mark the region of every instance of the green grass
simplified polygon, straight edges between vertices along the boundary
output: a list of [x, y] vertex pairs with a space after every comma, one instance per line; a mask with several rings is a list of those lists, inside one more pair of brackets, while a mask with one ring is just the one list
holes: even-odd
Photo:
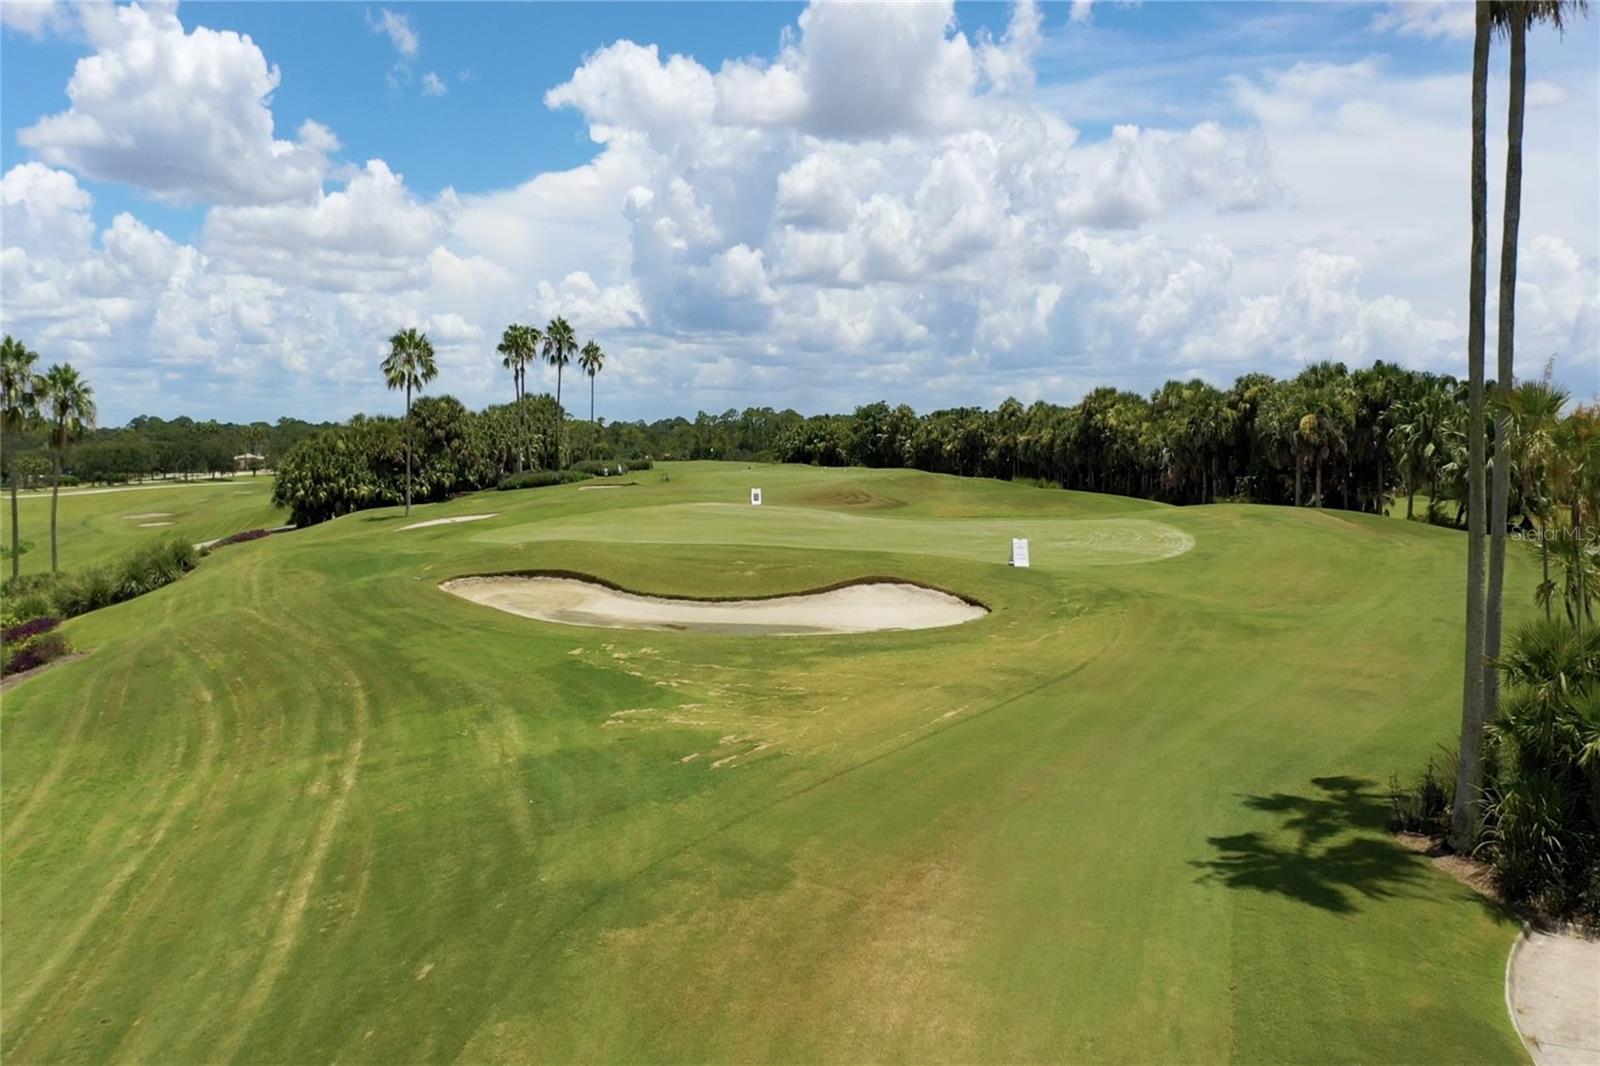
[[[1523, 1057], [1502, 1001], [1503, 965], [1516, 925], [1384, 834], [1383, 781], [1416, 768], [1457, 723], [1463, 538], [1449, 531], [1354, 514], [1232, 505], [1175, 509], [1133, 500], [898, 472], [667, 463], [622, 489], [489, 493], [417, 510], [414, 519], [499, 511], [490, 521], [406, 531], [392, 509], [222, 551], [173, 587], [66, 624], [71, 641], [92, 653], [7, 691], [0, 721], [5, 756], [0, 1046], [7, 1060], [469, 1061], [682, 1060], [1507, 1062]], [[519, 568], [570, 568], [663, 594], [765, 594], [890, 573], [979, 597], [993, 613], [954, 629], [795, 639], [546, 626], [458, 600], [436, 588], [449, 575]], [[1032, 570], [1005, 566], [1012, 531], [1034, 536]], [[1531, 576], [1518, 556], [1507, 589], [1521, 605]], [[750, 484], [767, 490], [760, 512], [743, 505]]]
[[[198, 480], [186, 483], [160, 483], [108, 489], [62, 489], [59, 505], [59, 544], [61, 569], [71, 571], [110, 561], [150, 541], [175, 534], [197, 543], [253, 528], [271, 528], [287, 522], [287, 511], [271, 505], [272, 478], [246, 475], [231, 481]], [[50, 492], [19, 494], [20, 537], [26, 548], [20, 560], [23, 574], [50, 571]], [[11, 547], [10, 497], [8, 492], [0, 494], [0, 544]], [[0, 561], [0, 573], [10, 576], [10, 557]]]

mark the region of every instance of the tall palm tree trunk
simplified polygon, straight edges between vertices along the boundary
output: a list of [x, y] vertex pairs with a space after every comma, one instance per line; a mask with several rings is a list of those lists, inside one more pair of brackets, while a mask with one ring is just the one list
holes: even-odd
[[1385, 495], [1386, 485], [1384, 460], [1386, 448], [1380, 444], [1377, 457], [1378, 463], [1376, 486], [1376, 500], [1373, 513], [1380, 515], [1385, 514]]
[[20, 571], [20, 535], [17, 472], [16, 466], [15, 434], [12, 434], [8, 444], [9, 452], [12, 457], [12, 467], [9, 478], [12, 558], [11, 574], [13, 578], [19, 577]]
[[62, 463], [61, 448], [59, 443], [53, 451], [52, 462], [51, 542], [51, 561], [52, 573], [59, 572], [57, 531], [58, 525], [58, 507], [60, 480]]
[[1450, 844], [1459, 852], [1469, 851], [1475, 840], [1479, 823], [1484, 717], [1483, 690], [1485, 638], [1484, 567], [1484, 378], [1487, 199], [1486, 150], [1486, 117], [1490, 30], [1490, 0], [1477, 0], [1475, 7], [1475, 35], [1472, 83], [1471, 212], [1468, 354], [1469, 371], [1466, 630], [1461, 730], [1458, 771], [1452, 810]]
[[558, 384], [556, 397], [558, 408], [558, 429], [556, 445], [555, 468], [560, 469], [563, 464], [563, 455], [565, 439], [565, 412], [561, 404], [562, 388], [562, 366], [557, 364]]
[[[1541, 588], [1547, 590], [1550, 586], [1550, 557], [1545, 520], [1541, 512], [1537, 524], [1539, 540], [1542, 574], [1542, 581]], [[1547, 594], [1544, 605], [1547, 621], [1551, 619], [1552, 615], [1550, 598]]]
[[1497, 394], [1499, 411], [1496, 423], [1490, 519], [1490, 549], [1487, 594], [1484, 681], [1484, 721], [1493, 721], [1498, 702], [1498, 674], [1492, 663], [1500, 654], [1503, 612], [1503, 592], [1508, 514], [1511, 419], [1509, 409], [1514, 371], [1515, 288], [1516, 284], [1522, 174], [1522, 150], [1526, 77], [1526, 14], [1513, 6], [1509, 26], [1510, 55], [1506, 169], [1499, 288], [1497, 339]]
[[408, 518], [411, 513], [411, 386], [408, 381], [406, 388], [406, 412], [404, 432], [405, 444], [405, 514]]

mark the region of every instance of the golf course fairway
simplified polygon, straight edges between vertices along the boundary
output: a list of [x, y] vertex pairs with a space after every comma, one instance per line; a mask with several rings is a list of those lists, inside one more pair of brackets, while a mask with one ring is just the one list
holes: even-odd
[[[583, 484], [479, 495], [414, 509], [410, 522], [494, 512], [488, 519], [411, 529], [394, 507], [219, 550], [174, 585], [63, 625], [80, 657], [20, 682], [2, 698], [0, 1052], [8, 1062], [779, 1061], [1522, 1062], [1502, 993], [1515, 922], [1385, 833], [1388, 775], [1409, 775], [1458, 728], [1464, 535], [1375, 515], [1238, 505], [1188, 507], [919, 473], [700, 463], [659, 465], [610, 492]], [[970, 596], [991, 613], [950, 628], [793, 638], [557, 626], [482, 607], [439, 588], [460, 575], [544, 570], [580, 573], [657, 596], [757, 598], [885, 577]], [[1505, 594], [1511, 626], [1530, 612], [1530, 561], [1513, 552]], [[176, 510], [127, 495], [92, 497], [111, 514]], [[1008, 567], [1010, 537], [1031, 538], [1031, 568]]]
[[[253, 528], [272, 528], [287, 522], [287, 512], [270, 504], [273, 482], [269, 476], [245, 476], [234, 479], [155, 482], [96, 488], [63, 488], [59, 499], [58, 540], [61, 570], [72, 571], [107, 563], [147, 543], [176, 535], [196, 544]], [[21, 573], [49, 573], [51, 566], [49, 521], [52, 494], [47, 490], [19, 494], [18, 505], [22, 544]], [[0, 499], [0, 545], [11, 551], [10, 502], [8, 493]], [[9, 575], [9, 557], [0, 566]]]

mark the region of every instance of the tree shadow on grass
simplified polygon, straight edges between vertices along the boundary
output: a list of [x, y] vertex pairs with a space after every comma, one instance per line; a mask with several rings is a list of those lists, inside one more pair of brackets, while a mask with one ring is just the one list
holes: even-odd
[[1398, 896], [1426, 874], [1426, 859], [1405, 850], [1383, 833], [1388, 821], [1387, 794], [1377, 790], [1374, 782], [1348, 776], [1314, 778], [1315, 795], [1280, 793], [1243, 796], [1244, 807], [1280, 817], [1274, 832], [1253, 831], [1207, 839], [1216, 856], [1189, 864], [1202, 871], [1200, 881], [1221, 883], [1228, 887], [1282, 895], [1334, 913], [1354, 913], [1358, 897], [1381, 899]]

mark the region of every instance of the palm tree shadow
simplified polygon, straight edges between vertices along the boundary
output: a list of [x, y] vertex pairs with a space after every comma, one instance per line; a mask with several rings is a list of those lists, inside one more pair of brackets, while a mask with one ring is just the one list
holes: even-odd
[[1215, 855], [1211, 859], [1191, 861], [1190, 865], [1202, 871], [1198, 881], [1285, 896], [1333, 913], [1354, 913], [1358, 898], [1383, 899], [1401, 895], [1426, 873], [1427, 860], [1402, 848], [1381, 832], [1389, 820], [1387, 798], [1371, 781], [1343, 776], [1313, 778], [1315, 795], [1279, 793], [1243, 796], [1244, 807], [1281, 817], [1276, 829], [1208, 838]]

